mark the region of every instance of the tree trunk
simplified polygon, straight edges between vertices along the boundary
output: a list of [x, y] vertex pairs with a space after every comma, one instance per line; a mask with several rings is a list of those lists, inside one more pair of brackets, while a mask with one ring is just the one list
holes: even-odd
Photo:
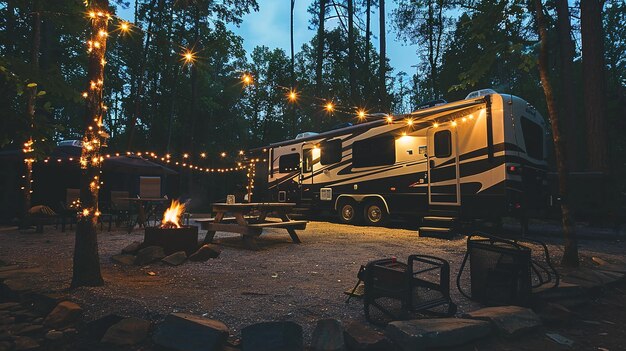
[[563, 114], [562, 118], [564, 135], [564, 142], [568, 156], [568, 170], [575, 171], [579, 169], [578, 161], [579, 149], [579, 143], [576, 142], [579, 128], [578, 123], [577, 104], [574, 89], [574, 78], [573, 61], [575, 53], [574, 43], [572, 39], [571, 26], [568, 4], [568, 0], [557, 0], [556, 3], [559, 42], [560, 48], [561, 78], [560, 80], [563, 97], [560, 110]]
[[[366, 22], [365, 45], [365, 76], [369, 77], [370, 71], [370, 60], [371, 38], [371, 0], [366, 0]], [[368, 78], [365, 91], [365, 96], [369, 98], [369, 88], [368, 90], [370, 80]]]
[[[295, 61], [294, 38], [294, 14], [295, 0], [291, 0], [290, 25], [290, 44], [291, 50], [290, 83], [292, 91], [295, 89]], [[296, 114], [295, 108], [296, 104], [292, 102], [291, 107], [291, 137], [295, 137], [297, 125]]]
[[[316, 73], [316, 97], [320, 97], [322, 92], [322, 72], [324, 53], [324, 39], [325, 31], [324, 27], [326, 8], [326, 0], [319, 0], [319, 10], [317, 38], [317, 50]], [[316, 119], [314, 124], [317, 130], [321, 127], [321, 121], [322, 113], [315, 113]]]
[[91, 14], [91, 33], [88, 63], [88, 76], [89, 86], [84, 120], [85, 126], [80, 164], [81, 168], [80, 201], [82, 210], [80, 211], [76, 228], [74, 256], [73, 261], [73, 275], [71, 284], [72, 288], [83, 286], [99, 286], [104, 284], [100, 268], [97, 238], [97, 225], [99, 213], [98, 204], [98, 194], [100, 186], [100, 171], [102, 162], [101, 147], [106, 137], [106, 133], [102, 126], [103, 115], [105, 111], [103, 107], [104, 73], [104, 66], [107, 40], [107, 36], [100, 34], [108, 32], [108, 0], [91, 0], [89, 10]]
[[355, 94], [356, 86], [355, 59], [354, 27], [353, 19], [354, 15], [353, 0], [348, 0], [347, 3], [348, 27], [348, 55], [350, 95], [350, 100], [354, 105], [355, 101], [356, 93]]
[[[29, 136], [24, 148], [25, 156], [25, 165], [26, 167], [24, 189], [23, 219], [27, 219], [27, 213], [31, 206], [32, 182], [32, 171], [34, 159], [32, 151], [33, 139], [32, 134], [34, 127], [36, 98], [38, 90], [36, 85], [27, 87], [27, 101], [26, 112], [29, 119], [28, 132]], [[33, 34], [31, 50], [31, 72], [33, 77], [38, 77], [39, 65], [39, 59], [41, 36], [41, 24], [40, 1], [36, 0], [33, 2], [34, 12], [32, 13], [33, 19], [32, 26], [33, 30]], [[30, 81], [34, 84], [34, 78]]]
[[603, 35], [602, 12], [604, 0], [585, 0], [580, 2], [583, 76], [583, 81], [586, 129], [587, 153], [587, 166], [589, 170], [605, 172], [609, 171], [607, 133], [605, 124], [606, 116], [606, 94]]
[[559, 184], [559, 195], [561, 199], [562, 224], [564, 235], [564, 252], [561, 264], [565, 266], [574, 267], [579, 266], [579, 261], [577, 241], [568, 202], [568, 190], [567, 165], [563, 142], [560, 131], [558, 113], [556, 108], [551, 84], [548, 75], [548, 36], [546, 26], [546, 21], [543, 11], [543, 6], [541, 0], [534, 0], [535, 6], [535, 12], [537, 27], [540, 39], [540, 50], [538, 64], [541, 82], [545, 94], [552, 131]]
[[435, 0], [430, 0], [428, 3], [428, 18], [427, 22], [428, 48], [428, 62], [430, 66], [430, 75], [431, 89], [432, 99], [436, 99], [436, 73], [434, 59], [434, 45], [435, 47], [434, 38], [434, 16], [433, 1]]
[[379, 5], [380, 37], [379, 35], [380, 43], [380, 55], [379, 80], [380, 98], [381, 106], [384, 110], [388, 110], [389, 106], [387, 101], [386, 80], [386, 40], [385, 17], [385, 0], [380, 0]]

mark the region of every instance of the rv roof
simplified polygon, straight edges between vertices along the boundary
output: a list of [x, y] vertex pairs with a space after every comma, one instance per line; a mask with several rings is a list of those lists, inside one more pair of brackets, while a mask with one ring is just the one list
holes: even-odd
[[[425, 121], [432, 118], [436, 118], [443, 114], [451, 113], [455, 113], [461, 110], [485, 103], [485, 97], [483, 96], [477, 98], [462, 100], [432, 107], [423, 109], [408, 114], [392, 115], [395, 122], [411, 117], [414, 121]], [[328, 131], [317, 134], [311, 134], [298, 138], [275, 143], [262, 147], [251, 150], [254, 151], [268, 147], [275, 147], [293, 144], [297, 139], [297, 142], [305, 142], [309, 140], [327, 138], [344, 134], [348, 131], [357, 131], [363, 129], [367, 129], [379, 125], [388, 123], [383, 117], [379, 119]], [[389, 116], [388, 114], [369, 114], [368, 117], [379, 116]]]

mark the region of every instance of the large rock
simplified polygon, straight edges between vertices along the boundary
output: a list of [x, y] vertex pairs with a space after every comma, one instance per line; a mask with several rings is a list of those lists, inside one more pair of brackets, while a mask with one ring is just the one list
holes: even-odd
[[44, 320], [44, 326], [51, 328], [62, 328], [68, 326], [73, 323], [79, 320], [82, 316], [82, 308], [78, 304], [68, 301], [63, 301], [56, 306]]
[[384, 334], [356, 321], [350, 321], [345, 324], [344, 339], [349, 350], [362, 351], [382, 351], [391, 350], [392, 346], [389, 340], [385, 336]]
[[345, 344], [342, 324], [339, 320], [333, 319], [324, 319], [318, 321], [312, 337], [311, 348], [314, 351], [336, 351], [345, 350]]
[[162, 323], [158, 327], [153, 336], [153, 340], [157, 345], [179, 351], [204, 351], [221, 350], [225, 344], [229, 333], [228, 327], [220, 321], [205, 318], [189, 314], [181, 313], [173, 313], [168, 315]]
[[136, 258], [134, 262], [137, 265], [144, 265], [160, 260], [165, 257], [165, 254], [163, 248], [158, 246], [149, 246], [138, 251]]
[[53, 341], [60, 340], [64, 337], [64, 333], [61, 331], [53, 330], [49, 330], [45, 335], [45, 339], [48, 340]]
[[13, 334], [18, 335], [26, 335], [35, 334], [40, 332], [43, 331], [43, 326], [39, 324], [34, 324], [30, 325], [30, 324], [22, 327], [18, 329], [13, 331]]
[[264, 322], [251, 325], [242, 329], [242, 340], [241, 345], [242, 351], [267, 351], [280, 350], [282, 351], [303, 350], [303, 346], [302, 327], [294, 322], [285, 321], [279, 322]]
[[491, 328], [489, 322], [477, 320], [452, 318], [437, 318], [435, 319], [427, 319], [390, 322], [386, 328], [385, 333], [388, 338], [397, 344], [401, 350], [406, 351], [429, 350], [435, 348], [447, 347], [461, 345], [471, 341], [489, 335]]
[[119, 255], [115, 255], [111, 256], [111, 260], [119, 264], [126, 265], [133, 265], [135, 262], [136, 258], [134, 255], [128, 254], [121, 254]]
[[15, 350], [35, 350], [39, 348], [40, 346], [38, 342], [36, 340], [29, 337], [19, 336], [21, 337], [18, 337], [14, 340], [15, 344]]
[[29, 279], [19, 278], [11, 279], [7, 279], [0, 283], [0, 296], [1, 296], [7, 299], [16, 300], [20, 299], [23, 295], [31, 292], [36, 290], [37, 284]]
[[548, 302], [540, 311], [539, 315], [543, 322], [547, 324], [568, 322], [571, 321], [574, 316], [573, 312], [564, 306], [558, 303]]
[[110, 327], [106, 332], [101, 341], [105, 343], [109, 343], [117, 345], [134, 345], [139, 343], [146, 338], [150, 327], [150, 322], [145, 320], [133, 317], [125, 319]]
[[123, 254], [129, 254], [133, 255], [139, 251], [141, 247], [142, 243], [138, 241], [133, 241], [133, 242], [122, 249], [121, 252]]
[[199, 248], [196, 252], [189, 256], [189, 260], [198, 262], [202, 261], [206, 261], [211, 258], [216, 258], [220, 255], [221, 251], [220, 246], [213, 244], [205, 244]]
[[500, 334], [506, 337], [515, 337], [540, 327], [542, 323], [538, 315], [531, 310], [527, 308], [516, 306], [501, 306], [499, 307], [489, 307], [481, 309], [466, 314], [462, 317], [473, 319], [488, 321], [496, 328]]
[[162, 259], [163, 262], [170, 265], [175, 266], [177, 266], [183, 263], [184, 263], [187, 258], [187, 254], [183, 251], [179, 251], [172, 254]]
[[24, 301], [26, 301], [34, 312], [42, 316], [48, 315], [59, 303], [68, 299], [67, 295], [56, 293], [52, 293], [35, 292], [24, 295]]
[[80, 337], [84, 339], [93, 341], [97, 341], [101, 340], [108, 329], [112, 326], [124, 319], [124, 317], [114, 314], [109, 314], [95, 320], [91, 321], [87, 323], [81, 328], [80, 333]]
[[7, 302], [3, 303], [0, 303], [0, 310], [12, 311], [17, 310], [22, 308], [21, 304], [17, 302]]

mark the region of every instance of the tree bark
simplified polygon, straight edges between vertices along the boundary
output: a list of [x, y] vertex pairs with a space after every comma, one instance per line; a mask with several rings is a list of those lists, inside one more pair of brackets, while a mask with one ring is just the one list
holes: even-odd
[[606, 117], [606, 90], [604, 56], [604, 40], [602, 20], [602, 12], [604, 0], [585, 0], [580, 2], [583, 76], [584, 102], [585, 108], [587, 155], [587, 168], [592, 171], [609, 172], [607, 133], [605, 123]]
[[379, 40], [380, 38], [380, 50], [379, 85], [381, 106], [384, 110], [388, 110], [389, 108], [387, 100], [386, 81], [386, 40], [385, 17], [385, 0], [380, 0], [379, 5], [379, 11], [380, 33]]
[[568, 4], [568, 0], [557, 0], [556, 3], [559, 43], [560, 49], [561, 77], [560, 81], [563, 94], [560, 111], [563, 113], [562, 124], [564, 134], [563, 138], [568, 156], [568, 170], [575, 171], [579, 169], [578, 161], [579, 149], [578, 144], [576, 141], [579, 128], [578, 124], [579, 122], [576, 106], [577, 104], [574, 89], [574, 78], [573, 61], [575, 53], [575, 49], [571, 34], [571, 25]]
[[540, 49], [538, 63], [540, 77], [546, 100], [552, 131], [559, 185], [559, 193], [561, 200], [562, 224], [564, 235], [564, 254], [561, 262], [562, 266], [575, 267], [579, 266], [579, 261], [577, 241], [569, 207], [568, 198], [568, 174], [565, 150], [561, 137], [558, 114], [555, 104], [552, 88], [548, 75], [548, 35], [546, 27], [546, 21], [543, 11], [543, 6], [541, 0], [534, 0], [536, 21], [538, 31], [540, 39]]
[[[370, 60], [371, 38], [371, 0], [366, 0], [366, 22], [365, 45], [365, 74], [369, 76], [370, 70]], [[369, 88], [368, 90], [370, 80], [368, 78], [366, 86], [365, 96], [369, 97]]]
[[89, 10], [93, 15], [91, 19], [91, 33], [88, 63], [88, 74], [89, 86], [84, 119], [85, 127], [81, 157], [81, 177], [80, 194], [81, 210], [79, 214], [76, 229], [73, 263], [73, 275], [71, 284], [72, 288], [83, 286], [99, 286], [104, 284], [100, 268], [97, 238], [97, 225], [99, 213], [98, 204], [98, 194], [100, 186], [100, 171], [102, 162], [101, 147], [106, 137], [106, 133], [102, 126], [103, 115], [105, 111], [103, 107], [104, 70], [107, 36], [100, 33], [107, 33], [109, 16], [108, 0], [91, 0]]
[[[27, 101], [26, 112], [29, 120], [28, 131], [29, 138], [25, 141], [30, 146], [24, 148], [25, 156], [25, 163], [26, 169], [23, 195], [24, 199], [23, 208], [23, 219], [27, 219], [27, 213], [31, 206], [32, 182], [32, 173], [34, 158], [32, 150], [33, 140], [32, 133], [34, 128], [35, 114], [35, 108], [38, 90], [37, 85], [27, 87]], [[33, 34], [31, 50], [31, 72], [33, 77], [38, 77], [39, 67], [39, 60], [41, 36], [41, 17], [40, 6], [41, 4], [39, 0], [33, 0], [33, 11], [34, 9], [32, 22]], [[35, 79], [30, 79], [33, 84]]]
[[355, 104], [356, 91], [356, 84], [355, 61], [355, 54], [354, 31], [354, 22], [353, 24], [354, 15], [353, 0], [348, 0], [347, 3], [348, 27], [348, 56], [350, 95], [350, 101]]
[[[295, 89], [295, 61], [294, 38], [294, 14], [295, 0], [291, 0], [290, 25], [290, 37], [291, 57], [291, 61], [290, 70], [291, 68], [290, 77], [290, 87], [292, 90]], [[292, 102], [291, 107], [291, 137], [295, 137], [297, 125], [296, 114], [295, 108], [296, 104]]]
[[[326, 9], [326, 0], [319, 0], [319, 9], [317, 39], [317, 50], [316, 73], [316, 87], [315, 89], [317, 97], [320, 97], [322, 92], [322, 73], [324, 53], [324, 42], [325, 30], [324, 26]], [[316, 119], [314, 124], [317, 130], [321, 127], [321, 121], [322, 113], [315, 113]]]

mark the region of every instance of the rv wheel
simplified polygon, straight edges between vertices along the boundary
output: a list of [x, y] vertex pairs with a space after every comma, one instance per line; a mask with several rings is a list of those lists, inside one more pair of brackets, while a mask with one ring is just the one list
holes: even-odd
[[365, 203], [364, 210], [364, 216], [366, 224], [375, 226], [384, 224], [386, 220], [388, 215], [384, 207], [380, 201], [372, 200], [374, 201], [369, 201]]
[[339, 218], [342, 223], [350, 224], [354, 224], [358, 222], [359, 212], [356, 201], [350, 200], [344, 200], [340, 202], [338, 208], [338, 212]]

